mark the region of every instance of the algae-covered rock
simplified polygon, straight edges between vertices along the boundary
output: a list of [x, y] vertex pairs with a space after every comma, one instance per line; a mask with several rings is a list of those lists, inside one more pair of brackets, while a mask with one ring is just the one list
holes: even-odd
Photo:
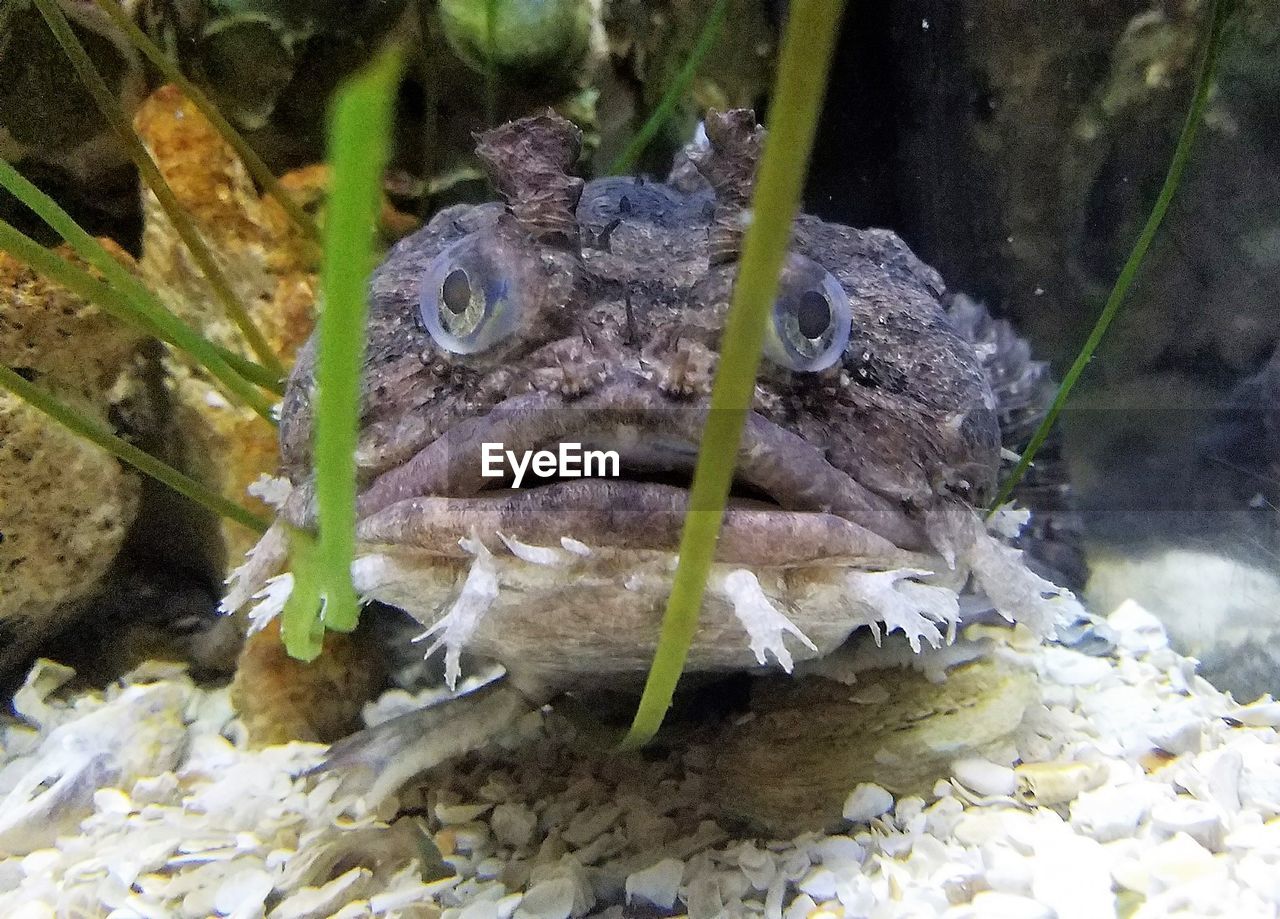
[[814, 676], [798, 681], [779, 677], [762, 680], [754, 689], [751, 716], [728, 730], [715, 744], [712, 788], [718, 803], [736, 817], [779, 837], [838, 825], [849, 790], [862, 783], [876, 785], [897, 795], [927, 794], [938, 780], [948, 777], [951, 762], [973, 755], [1016, 729], [1027, 706], [1036, 698], [1033, 675], [1014, 665], [993, 658], [976, 660], [951, 670], [938, 684], [913, 669], [886, 669], [861, 673], [855, 686]]
[[[74, 435], [11, 394], [0, 391], [0, 673], [16, 665], [40, 642], [55, 634], [96, 591], [119, 552], [139, 506], [138, 478], [106, 452]], [[112, 414], [136, 379], [136, 359], [146, 339], [67, 291], [47, 281], [6, 255], [0, 255], [0, 360], [104, 427], [111, 428]]]
[[[140, 107], [135, 125], [182, 207], [190, 217], [249, 315], [285, 365], [312, 328], [316, 283], [316, 248], [287, 223], [277, 204], [261, 197], [232, 148], [174, 87], [162, 87]], [[171, 358], [167, 363], [172, 404], [170, 442], [178, 447], [175, 460], [190, 474], [231, 499], [268, 511], [247, 494], [247, 487], [261, 475], [274, 472], [276, 465], [276, 431], [247, 407], [231, 404], [203, 373]], [[152, 194], [144, 197], [143, 253], [138, 266], [144, 279], [173, 312], [215, 342], [253, 358], [232, 320], [225, 314], [208, 281]], [[236, 564], [253, 540], [253, 534], [227, 522], [221, 529], [225, 545], [222, 562]], [[287, 189], [307, 191], [324, 177], [309, 171], [285, 180]]]
[[288, 657], [281, 640], [278, 623], [271, 623], [262, 631], [249, 636], [238, 661], [230, 696], [248, 733], [249, 741], [256, 746], [292, 741], [333, 742], [359, 728], [362, 706], [375, 695], [386, 675], [372, 643], [360, 637], [331, 632], [325, 636], [323, 653], [308, 665]]

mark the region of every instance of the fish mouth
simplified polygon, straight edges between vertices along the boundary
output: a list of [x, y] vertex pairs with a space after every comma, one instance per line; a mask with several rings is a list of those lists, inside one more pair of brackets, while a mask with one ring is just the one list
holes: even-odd
[[[511, 397], [486, 413], [456, 424], [404, 463], [377, 476], [357, 498], [357, 536], [362, 542], [411, 546], [446, 555], [461, 555], [457, 540], [467, 535], [503, 536], [536, 545], [556, 545], [566, 536], [594, 548], [677, 550], [684, 514], [708, 509], [689, 506], [689, 487], [708, 410], [706, 403], [674, 400], [647, 384], [617, 383], [575, 400], [540, 392]], [[926, 546], [922, 528], [896, 501], [880, 496], [828, 461], [823, 450], [755, 412], [747, 414], [716, 558], [750, 564], [792, 564], [836, 557], [889, 558]], [[538, 453], [579, 457], [576, 467], [534, 470], [532, 460], [521, 477], [511, 462]]]

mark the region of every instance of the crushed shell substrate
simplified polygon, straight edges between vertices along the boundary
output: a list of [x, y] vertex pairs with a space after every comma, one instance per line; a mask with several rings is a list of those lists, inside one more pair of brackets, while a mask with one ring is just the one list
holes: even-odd
[[719, 823], [708, 801], [705, 754], [688, 749], [657, 758], [593, 755], [569, 746], [571, 729], [558, 717], [530, 716], [506, 746], [432, 774], [432, 786], [406, 790], [381, 813], [366, 813], [333, 777], [301, 775], [324, 756], [319, 744], [246, 750], [224, 690], [204, 690], [173, 668], [145, 667], [103, 695], [62, 696], [63, 668], [43, 663], [14, 700], [19, 719], [4, 727], [0, 778], [0, 915], [14, 919], [53, 917], [411, 917], [457, 919], [621, 917], [998, 917], [1002, 919], [1196, 916], [1273, 917], [1280, 909], [1280, 704], [1266, 698], [1242, 707], [1195, 675], [1193, 662], [1171, 651], [1155, 618], [1129, 603], [1110, 617], [1118, 649], [1106, 659], [1027, 641], [1017, 651], [1038, 671], [1043, 703], [1033, 707], [996, 757], [958, 760], [927, 796], [896, 798], [873, 782], [849, 789], [842, 832], [785, 839], [740, 838]]

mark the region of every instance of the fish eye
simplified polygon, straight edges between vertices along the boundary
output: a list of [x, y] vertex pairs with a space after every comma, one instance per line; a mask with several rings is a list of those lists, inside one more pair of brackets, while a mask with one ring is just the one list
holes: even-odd
[[421, 320], [434, 341], [442, 348], [455, 354], [475, 354], [489, 349], [517, 329], [521, 306], [514, 271], [517, 261], [500, 239], [490, 233], [466, 238], [450, 246], [437, 255], [428, 268], [422, 282], [419, 306]]
[[812, 260], [793, 254], [784, 269], [765, 344], [765, 353], [775, 364], [795, 371], [816, 372], [833, 366], [841, 357], [849, 340], [851, 329], [851, 311], [848, 296], [837, 280]]

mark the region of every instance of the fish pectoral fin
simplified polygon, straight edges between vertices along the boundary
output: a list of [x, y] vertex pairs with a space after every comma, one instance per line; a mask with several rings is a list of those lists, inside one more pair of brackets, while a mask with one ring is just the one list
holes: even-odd
[[325, 759], [313, 772], [340, 774], [343, 778], [343, 793], [356, 795], [366, 812], [373, 810], [417, 775], [486, 744], [524, 715], [536, 710], [537, 706], [505, 679], [498, 679], [473, 691], [449, 698], [434, 705], [410, 712], [349, 736], [331, 746]]

